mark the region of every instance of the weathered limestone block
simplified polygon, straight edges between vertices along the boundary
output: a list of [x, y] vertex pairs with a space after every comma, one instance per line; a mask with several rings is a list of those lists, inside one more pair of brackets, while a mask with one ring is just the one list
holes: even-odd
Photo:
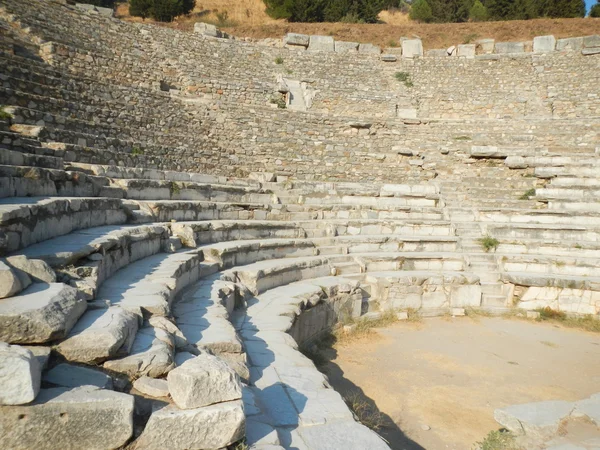
[[135, 389], [144, 394], [153, 397], [167, 397], [169, 394], [168, 386], [168, 382], [163, 379], [159, 379], [151, 378], [147, 376], [143, 376], [134, 381], [133, 386]]
[[421, 39], [406, 39], [402, 41], [402, 55], [404, 58], [423, 57], [423, 47]]
[[31, 352], [37, 360], [40, 367], [42, 371], [46, 369], [50, 357], [51, 349], [50, 347], [42, 346], [25, 346], [22, 348], [25, 348]]
[[462, 57], [470, 58], [474, 58], [476, 53], [476, 45], [474, 44], [460, 44], [459, 46], [458, 44], [458, 49], [457, 56]]
[[71, 331], [66, 339], [57, 346], [55, 350], [68, 360], [87, 363], [92, 362], [101, 362], [118, 354], [121, 349], [124, 354], [128, 354], [133, 344], [138, 327], [138, 316], [133, 312], [117, 307], [111, 307], [107, 309], [90, 310], [86, 312]]
[[378, 46], [371, 44], [365, 44], [361, 43], [358, 48], [358, 52], [360, 53], [373, 54], [380, 54], [382, 49]]
[[587, 36], [583, 37], [583, 47], [586, 48], [595, 48], [600, 47], [600, 35], [589, 35], [591, 36]]
[[41, 282], [52, 283], [56, 282], [56, 275], [54, 271], [45, 261], [37, 259], [29, 259], [25, 256], [21, 255], [6, 257], [7, 263], [12, 267], [25, 273], [33, 280], [37, 282]]
[[335, 52], [340, 53], [353, 53], [358, 51], [359, 44], [360, 43], [356, 42], [335, 41]]
[[430, 57], [445, 57], [449, 56], [447, 52], [447, 50], [441, 49], [432, 49], [427, 51], [426, 50], [425, 56]]
[[170, 393], [176, 405], [183, 409], [193, 409], [217, 403], [240, 399], [242, 395], [241, 384], [239, 377], [229, 365], [217, 357], [207, 353], [203, 353], [195, 358], [187, 361], [170, 372], [167, 377]]
[[187, 340], [179, 328], [172, 322], [167, 318], [163, 316], [153, 316], [147, 321], [151, 326], [157, 329], [160, 329], [170, 334], [174, 342], [175, 348], [180, 349], [187, 348], [189, 344]]
[[104, 389], [112, 389], [113, 383], [110, 376], [98, 370], [86, 367], [72, 365], [63, 363], [54, 367], [44, 375], [44, 381], [63, 387], [77, 387], [89, 385]]
[[517, 434], [525, 434], [534, 440], [542, 442], [546, 439], [551, 437], [557, 433], [562, 420], [570, 415], [574, 408], [573, 403], [562, 401], [545, 401], [541, 402], [509, 406], [509, 407], [495, 410], [494, 415], [495, 420], [509, 430]]
[[388, 54], [382, 54], [380, 58], [381, 61], [386, 62], [396, 62], [397, 60], [397, 59], [396, 55]]
[[495, 50], [494, 50], [496, 54], [504, 54], [521, 53], [525, 53], [525, 47], [524, 43], [520, 42], [497, 42], [495, 45]]
[[316, 51], [333, 52], [335, 49], [335, 42], [333, 37], [329, 36], [311, 35], [308, 48], [309, 51]]
[[166, 448], [189, 449], [193, 448], [202, 449], [215, 449], [225, 447], [241, 439], [245, 434], [245, 419], [242, 400], [238, 400], [194, 409], [180, 410], [173, 404], [153, 412], [142, 434], [135, 444], [137, 449], [152, 450], [162, 450]]
[[0, 406], [0, 427], [3, 447], [12, 450], [28, 450], [39, 448], [54, 450], [75, 449], [106, 450], [119, 448], [128, 441], [133, 432], [134, 396], [89, 386], [77, 388], [54, 388], [41, 390], [35, 401], [29, 406]]
[[555, 51], [556, 47], [556, 38], [552, 35], [545, 36], [538, 36], [533, 39], [533, 53], [547, 53]]
[[558, 51], [580, 51], [583, 47], [583, 37], [577, 37], [573, 38], [565, 38], [557, 40], [556, 49]]
[[585, 48], [582, 50], [582, 54], [587, 56], [588, 55], [593, 55], [600, 54], [600, 46], [598, 47]]
[[224, 37], [222, 33], [215, 25], [199, 22], [194, 23], [194, 33], [203, 34], [201, 35], [218, 38]]
[[310, 42], [310, 37], [307, 35], [295, 33], [288, 33], [284, 38], [284, 44], [286, 45], [299, 46], [308, 47]]
[[118, 372], [124, 373], [131, 377], [137, 377], [145, 375], [155, 378], [160, 377], [168, 373], [171, 369], [175, 367], [174, 358], [174, 346], [173, 339], [169, 333], [159, 328], [150, 327], [146, 327], [138, 330], [129, 355], [120, 359], [110, 360], [104, 363], [105, 368]]
[[20, 295], [6, 299], [0, 300], [0, 340], [11, 343], [21, 343], [25, 344], [46, 342], [64, 337], [74, 325], [77, 320], [84, 312], [86, 308], [86, 302], [79, 297], [76, 289], [61, 283], [35, 283], [27, 289]]
[[35, 356], [28, 350], [22, 347], [8, 344], [0, 341], [0, 404], [5, 405], [16, 405], [25, 404], [33, 401], [39, 392], [41, 380], [41, 368]]
[[493, 39], [480, 39], [476, 41], [475, 40], [477, 54], [490, 54], [494, 53], [495, 40]]
[[4, 262], [0, 260], [0, 299], [11, 297], [17, 294], [23, 290], [23, 286], [16, 272], [8, 265]]
[[451, 286], [450, 299], [450, 305], [453, 307], [477, 307], [481, 306], [482, 290], [480, 285], [457, 285]]

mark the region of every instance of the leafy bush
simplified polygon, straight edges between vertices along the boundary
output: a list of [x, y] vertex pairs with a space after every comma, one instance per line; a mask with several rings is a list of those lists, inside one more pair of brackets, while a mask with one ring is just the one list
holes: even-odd
[[480, 0], [475, 0], [474, 4], [469, 11], [469, 19], [475, 22], [486, 21], [489, 16], [488, 12], [485, 6], [481, 2]]
[[410, 78], [410, 74], [406, 72], [396, 72], [395, 74], [395, 78], [399, 81], [405, 84], [406, 87], [413, 87], [414, 84]]
[[96, 6], [109, 8], [113, 8], [115, 3], [116, 3], [116, 0], [83, 0], [82, 3], [89, 4]]
[[594, 18], [600, 18], [600, 1], [598, 1], [597, 4], [593, 5], [590, 10], [589, 15], [589, 17]]
[[158, 21], [167, 22], [171, 22], [176, 16], [188, 14], [192, 11], [195, 6], [195, 0], [130, 0], [129, 11], [132, 16], [136, 16], [144, 18], [150, 17]]
[[416, 0], [412, 5], [409, 16], [413, 20], [426, 23], [432, 21], [434, 17], [433, 16], [432, 10], [429, 4], [426, 0]]
[[491, 431], [486, 437], [483, 441], [477, 442], [477, 445], [480, 450], [517, 450], [518, 448], [515, 442], [515, 438], [513, 434], [509, 432], [503, 431]]
[[497, 239], [487, 235], [480, 239], [479, 240], [480, 245], [481, 245], [485, 252], [490, 252], [488, 251], [493, 250], [495, 251], [499, 245], [499, 241]]
[[278, 65], [280, 65], [284, 63], [284, 59], [281, 57], [279, 56], [275, 58], [275, 63]]

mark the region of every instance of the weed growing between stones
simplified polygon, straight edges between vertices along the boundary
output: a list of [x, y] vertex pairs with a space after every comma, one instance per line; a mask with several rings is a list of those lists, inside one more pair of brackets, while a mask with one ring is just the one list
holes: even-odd
[[495, 238], [492, 237], [488, 235], [487, 235], [480, 239], [479, 238], [479, 242], [485, 252], [490, 252], [488, 251], [493, 250], [495, 251], [499, 245], [499, 241]]
[[353, 391], [344, 396], [344, 401], [357, 418], [359, 422], [376, 432], [386, 425], [383, 415], [377, 410], [373, 410], [369, 404], [362, 397], [359, 392]]
[[587, 331], [600, 333], [600, 319], [599, 319], [592, 315], [576, 316], [570, 316], [562, 311], [556, 311], [549, 307], [546, 307], [535, 310], [541, 314], [538, 321], [543, 322], [559, 323], [567, 327], [581, 329]]
[[457, 136], [453, 138], [454, 140], [459, 141], [471, 141], [472, 139], [471, 137], [463, 135], [459, 136]]
[[393, 39], [390, 39], [388, 42], [388, 46], [392, 48], [395, 48], [399, 46], [398, 42]]
[[536, 190], [534, 188], [530, 188], [532, 189], [527, 190], [523, 195], [518, 198], [521, 200], [528, 200], [536, 194]]
[[480, 450], [521, 450], [521, 447], [516, 444], [515, 440], [515, 436], [511, 433], [507, 431], [501, 430], [497, 431], [492, 431], [486, 436], [484, 440], [476, 443], [475, 449]]
[[144, 153], [142, 149], [138, 147], [133, 147], [131, 153], [131, 155], [135, 156], [139, 155], [143, 155], [143, 153]]
[[228, 450], [247, 450], [250, 448], [249, 447], [246, 442], [245, 437], [243, 440], [231, 445], [231, 446], [228, 447]]
[[169, 186], [171, 196], [177, 195], [181, 192], [181, 188], [179, 184], [175, 182], [171, 182]]
[[282, 97], [274, 97], [270, 99], [270, 103], [273, 104], [278, 105], [276, 106], [280, 109], [286, 109], [287, 107], [287, 105], [285, 99]]
[[0, 105], [0, 119], [3, 120], [9, 120], [13, 118], [12, 114], [11, 114], [4, 110], [4, 106], [2, 105]]
[[413, 87], [414, 85], [411, 79], [410, 78], [410, 74], [406, 72], [396, 72], [395, 75], [396, 80], [397, 80], [403, 83], [407, 87]]
[[275, 58], [275, 64], [280, 65], [284, 63], [284, 59], [281, 57], [279, 56]]
[[469, 44], [473, 42], [473, 40], [477, 39], [479, 36], [479, 35], [475, 33], [471, 33], [466, 35], [465, 35], [463, 40], [463, 44]]

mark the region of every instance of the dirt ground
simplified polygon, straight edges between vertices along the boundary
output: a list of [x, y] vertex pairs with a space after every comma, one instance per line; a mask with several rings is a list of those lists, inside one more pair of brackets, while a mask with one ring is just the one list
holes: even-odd
[[580, 400], [600, 391], [600, 335], [551, 325], [498, 318], [482, 318], [475, 320], [468, 318], [435, 318], [416, 323], [399, 323], [385, 329], [377, 330], [378, 336], [338, 343], [325, 353], [330, 362], [324, 367], [333, 386], [344, 396], [356, 391], [381, 412], [390, 423], [379, 433], [386, 438], [394, 450], [437, 449], [467, 450], [499, 426], [493, 418], [494, 409], [514, 404], [548, 400]]
[[[539, 19], [527, 21], [515, 21], [449, 24], [421, 24], [411, 21], [406, 14], [383, 11], [380, 16], [382, 23], [378, 24], [310, 23], [289, 23], [284, 20], [275, 20], [266, 15], [263, 0], [197, 0], [195, 10], [188, 17], [179, 17], [173, 23], [160, 25], [191, 31], [195, 22], [208, 22], [220, 25], [223, 30], [237, 37], [266, 38], [282, 38], [287, 32], [293, 32], [334, 36], [336, 40], [355, 41], [379, 45], [385, 47], [397, 43], [400, 37], [410, 37], [417, 36], [423, 39], [424, 49], [446, 48], [452, 45], [471, 42], [480, 38], [493, 38], [499, 41], [517, 41], [530, 40], [536, 36], [551, 34], [558, 38], [583, 36], [600, 33], [600, 19], [583, 18], [571, 19]], [[116, 17], [142, 23], [142, 19], [129, 16], [127, 2], [118, 5]], [[225, 18], [222, 13], [226, 13], [225, 23], [218, 24], [218, 15]], [[153, 23], [147, 19], [145, 23]]]

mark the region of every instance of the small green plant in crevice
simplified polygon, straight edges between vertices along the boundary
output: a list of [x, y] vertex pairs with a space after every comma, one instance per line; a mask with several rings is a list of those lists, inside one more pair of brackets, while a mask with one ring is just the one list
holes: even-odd
[[285, 109], [287, 108], [287, 104], [285, 98], [282, 96], [278, 97], [273, 97], [270, 99], [270, 103], [273, 104], [278, 105], [276, 106], [280, 109]]
[[575, 244], [574, 247], [576, 249], [582, 249], [582, 246], [579, 244]]
[[528, 200], [532, 197], [535, 196], [536, 192], [535, 188], [530, 188], [532, 189], [527, 190], [524, 194], [519, 197], [520, 200]]
[[396, 80], [403, 83], [407, 87], [413, 87], [414, 85], [410, 77], [410, 74], [406, 72], [396, 72], [394, 76], [395, 76]]
[[169, 188], [171, 196], [173, 196], [177, 195], [181, 192], [181, 188], [179, 184], [175, 182], [171, 182], [169, 185]]
[[459, 141], [470, 141], [473, 139], [469, 136], [463, 135], [459, 136], [457, 136], [453, 138], [454, 140]]
[[493, 250], [495, 251], [499, 245], [499, 241], [495, 238], [492, 237], [488, 235], [487, 235], [480, 239], [479, 238], [479, 242], [485, 252], [490, 252], [488, 251]]
[[281, 56], [277, 56], [275, 59], [275, 64], [280, 65], [284, 63], [284, 59]]
[[363, 395], [356, 391], [351, 391], [351, 392], [343, 396], [344, 400], [348, 407], [354, 414], [360, 423], [361, 423], [372, 430], [376, 432], [386, 425], [385, 416], [374, 406], [364, 399]]
[[133, 156], [143, 155], [144, 153], [142, 149], [138, 147], [133, 147], [131, 153], [132, 157]]
[[248, 450], [249, 448], [248, 443], [247, 445], [246, 440], [244, 437], [244, 439], [227, 447], [228, 450]]
[[399, 46], [399, 44], [396, 40], [392, 39], [391, 38], [388, 42], [388, 46], [391, 48], [395, 48]]
[[515, 436], [511, 432], [507, 431], [499, 430], [501, 431], [491, 431], [483, 440], [476, 443], [476, 448], [480, 450], [521, 450], [521, 447], [517, 445], [515, 441]]
[[5, 106], [1, 105], [0, 106], [0, 119], [3, 120], [9, 120], [13, 118], [13, 115], [10, 113], [4, 110]]

